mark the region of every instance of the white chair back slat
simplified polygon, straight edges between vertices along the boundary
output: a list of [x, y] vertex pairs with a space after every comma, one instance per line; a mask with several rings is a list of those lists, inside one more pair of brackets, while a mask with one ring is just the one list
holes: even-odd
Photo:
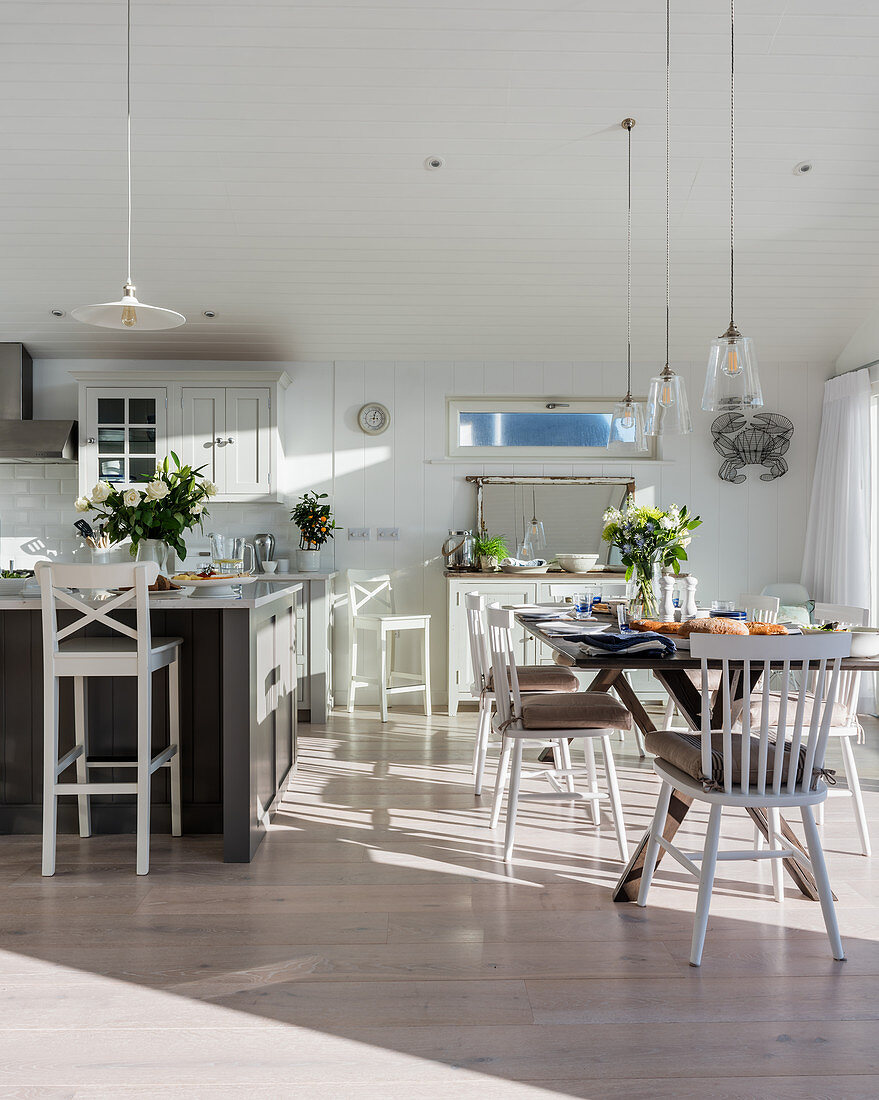
[[773, 596], [750, 594], [739, 594], [737, 607], [746, 612], [749, 620], [755, 622], [775, 623], [777, 621], [780, 607], [780, 598]]
[[[787, 726], [788, 692], [790, 687], [790, 662], [786, 660], [783, 665], [781, 677], [782, 691], [779, 700], [779, 709], [777, 725], [776, 729], [785, 730]], [[772, 790], [774, 794], [780, 794], [783, 775], [783, 752], [779, 752], [776, 746]]]
[[[771, 793], [805, 793], [812, 789], [812, 776], [823, 768], [833, 704], [840, 681], [840, 661], [850, 652], [850, 635], [838, 633], [824, 635], [742, 636], [695, 634], [691, 635], [691, 654], [700, 660], [702, 671], [702, 774], [712, 776], [711, 734], [721, 732], [725, 793], [760, 795]], [[790, 688], [792, 661], [802, 665], [793, 724], [787, 724], [788, 705], [781, 702], [790, 744], [785, 746], [782, 726], [775, 744], [775, 723], [771, 721], [769, 682], [772, 663], [780, 667], [784, 686]], [[722, 730], [711, 730], [710, 697], [706, 676], [709, 661], [721, 663]], [[734, 730], [731, 702], [733, 677], [739, 661], [743, 669], [742, 695], [743, 713], [741, 730]], [[804, 722], [806, 696], [805, 673], [812, 663], [817, 663], [817, 683], [819, 688], [808, 727]], [[747, 717], [755, 701], [759, 704], [759, 743], [756, 769], [749, 739], [735, 733], [755, 733]], [[751, 689], [751, 665], [759, 660], [763, 667], [758, 687]], [[802, 750], [803, 762], [800, 780], [796, 780]], [[733, 783], [734, 770], [742, 777]], [[753, 779], [747, 778], [753, 768]]]
[[[815, 602], [812, 618], [814, 623], [819, 624], [830, 622], [837, 622], [842, 626], [869, 626], [869, 609], [852, 605], [840, 605]], [[860, 691], [861, 672], [845, 671], [841, 675], [837, 698], [838, 702], [846, 708], [850, 724], [857, 724], [857, 708]]]
[[514, 621], [512, 612], [492, 604], [485, 611], [491, 656], [496, 704], [496, 714], [500, 725], [506, 725], [516, 720], [521, 714], [521, 699], [512, 638]]
[[488, 687], [491, 665], [490, 656], [487, 649], [487, 640], [484, 622], [485, 597], [477, 592], [471, 592], [464, 595], [465, 611], [468, 630], [469, 647], [474, 680], [474, 690], [478, 695]]
[[[136, 641], [138, 660], [148, 663], [151, 646], [151, 635], [149, 609], [149, 587], [158, 577], [158, 565], [154, 562], [138, 562], [101, 565], [41, 562], [34, 568], [40, 584], [45, 658], [54, 675], [54, 659], [59, 651], [59, 643], [73, 636], [92, 623]], [[136, 615], [136, 628], [131, 627], [112, 617], [112, 613], [133, 604]], [[64, 627], [58, 625], [59, 608], [75, 611], [79, 618]], [[95, 600], [94, 592], [116, 589], [126, 589], [108, 600]], [[77, 593], [84, 591], [90, 594], [84, 597]]]

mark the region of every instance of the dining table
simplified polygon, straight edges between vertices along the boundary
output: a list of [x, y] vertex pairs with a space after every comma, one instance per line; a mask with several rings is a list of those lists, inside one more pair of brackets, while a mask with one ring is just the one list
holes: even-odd
[[[635, 655], [627, 652], [586, 656], [579, 641], [567, 634], [554, 634], [549, 621], [515, 613], [516, 621], [537, 640], [555, 652], [557, 662], [581, 671], [595, 673], [586, 690], [597, 692], [614, 692], [631, 713], [634, 722], [645, 736], [658, 728], [631, 685], [627, 673], [638, 670], [649, 670], [666, 691], [691, 729], [700, 731], [702, 721], [702, 694], [688, 674], [702, 669], [702, 662], [683, 649], [660, 656]], [[636, 901], [638, 895], [649, 833], [647, 829], [614, 888], [613, 897], [616, 902]], [[672, 791], [663, 835], [670, 842], [685, 820], [693, 799], [679, 791]], [[783, 860], [784, 869], [804, 896], [813, 901], [819, 901], [815, 879], [807, 867], [791, 856]], [[741, 712], [744, 692], [744, 663], [731, 662], [730, 702], [734, 721]], [[879, 672], [879, 658], [849, 658], [842, 660], [841, 669], [850, 671]], [[765, 809], [753, 806], [746, 811], [764, 837], [769, 840], [768, 816]], [[808, 856], [800, 840], [782, 815], [781, 831], [789, 846]], [[711, 727], [722, 727], [722, 698], [718, 692], [712, 704]], [[751, 691], [755, 687], [763, 672], [763, 662], [750, 667]], [[583, 633], [601, 629], [607, 622], [583, 621]], [[721, 661], [708, 661], [708, 668], [721, 668]], [[659, 861], [664, 853], [660, 848]]]

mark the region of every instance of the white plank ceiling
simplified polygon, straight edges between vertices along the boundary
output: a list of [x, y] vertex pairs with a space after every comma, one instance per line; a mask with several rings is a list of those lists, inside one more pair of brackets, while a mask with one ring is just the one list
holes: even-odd
[[[49, 310], [117, 298], [124, 278], [124, 0], [4, 0], [0, 8], [0, 236], [0, 340], [23, 340], [36, 357], [144, 357], [264, 359], [600, 360], [621, 357], [625, 334], [625, 115], [635, 116], [634, 357], [660, 359], [664, 318], [664, 1], [656, 0], [133, 0], [134, 275], [141, 300], [181, 310], [190, 322], [172, 333], [111, 332], [52, 317]], [[738, 7], [738, 321], [765, 355], [785, 359], [835, 357], [879, 299], [879, 4], [874, 0], [740, 0]], [[673, 351], [698, 357], [727, 321], [728, 11], [726, 0], [673, 0]], [[430, 173], [422, 164], [430, 154], [446, 158], [446, 168]], [[805, 178], [791, 171], [803, 159], [815, 164]]]

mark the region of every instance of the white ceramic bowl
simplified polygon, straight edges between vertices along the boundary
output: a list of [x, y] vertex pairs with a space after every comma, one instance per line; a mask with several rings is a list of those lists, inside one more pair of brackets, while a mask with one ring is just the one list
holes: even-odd
[[19, 594], [30, 578], [25, 577], [23, 578], [0, 578], [0, 595], [9, 596]]
[[869, 658], [879, 656], [879, 629], [868, 627], [851, 627], [852, 636], [851, 657]]
[[564, 571], [576, 573], [584, 573], [588, 572], [595, 567], [598, 561], [599, 554], [582, 554], [560, 553], [555, 556], [558, 563]]

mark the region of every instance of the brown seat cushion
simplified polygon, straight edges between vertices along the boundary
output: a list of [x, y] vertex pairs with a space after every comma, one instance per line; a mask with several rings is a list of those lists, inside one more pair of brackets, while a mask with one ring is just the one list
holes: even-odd
[[[575, 674], [569, 669], [553, 665], [537, 665], [533, 666], [520, 666], [516, 668], [521, 692], [560, 692], [569, 693], [578, 692], [579, 682]], [[493, 673], [489, 676], [488, 689], [493, 691]]]
[[583, 728], [594, 729], [607, 728], [627, 730], [631, 728], [632, 721], [631, 714], [618, 700], [603, 692], [584, 692], [575, 694], [535, 697], [522, 701], [522, 723], [525, 729], [572, 729]]
[[[709, 778], [702, 773], [701, 750], [701, 736], [697, 733], [682, 733], [675, 731], [655, 731], [645, 735], [646, 750], [704, 785], [708, 789], [715, 787], [722, 788], [724, 784], [723, 751], [723, 735], [721, 731], [712, 732], [712, 773]], [[733, 773], [731, 779], [734, 786], [739, 785], [741, 781], [740, 756], [741, 746], [741, 734], [732, 734]], [[749, 783], [756, 784], [759, 758], [759, 739], [751, 736], [750, 743]], [[774, 767], [774, 741], [770, 746], [767, 773], [767, 785], [771, 784], [771, 777]], [[797, 781], [801, 782], [805, 759], [805, 746], [800, 746]], [[787, 771], [790, 743], [785, 741], [783, 775]], [[816, 770], [813, 774], [812, 790], [814, 789], [820, 772]]]

